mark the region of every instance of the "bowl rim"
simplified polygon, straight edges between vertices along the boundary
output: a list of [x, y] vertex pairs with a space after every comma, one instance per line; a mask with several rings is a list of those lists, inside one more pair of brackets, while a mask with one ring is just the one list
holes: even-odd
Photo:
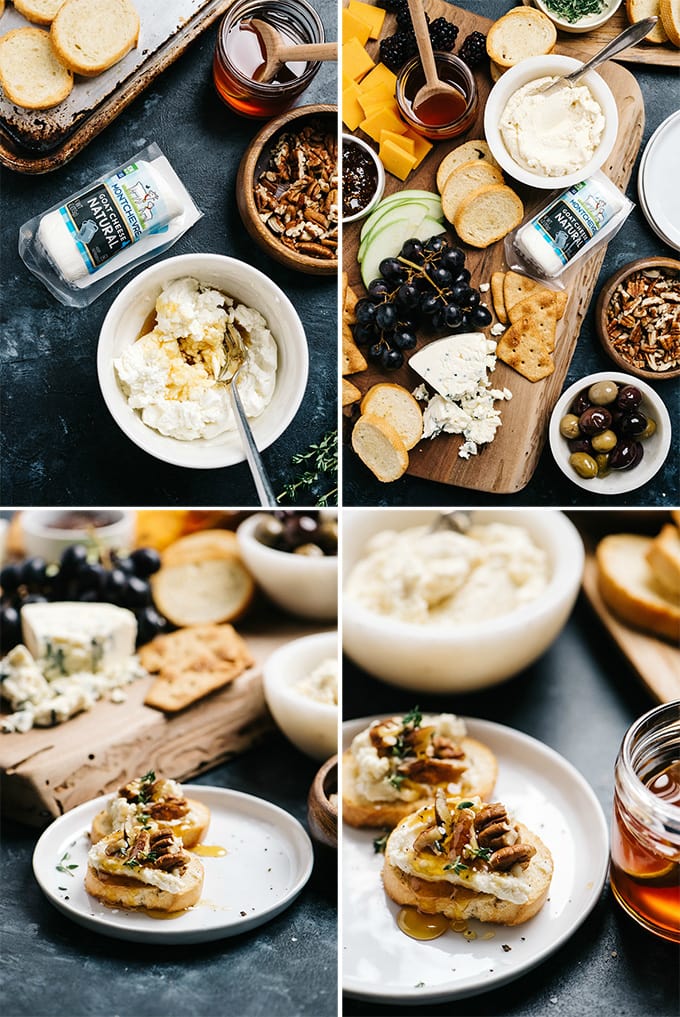
[[624, 372], [628, 372], [643, 380], [660, 382], [680, 377], [680, 366], [667, 371], [656, 372], [631, 365], [613, 346], [606, 329], [606, 312], [614, 291], [623, 280], [637, 271], [658, 267], [675, 269], [680, 278], [680, 258], [673, 258], [665, 256], [651, 256], [634, 260], [623, 265], [607, 279], [600, 289], [595, 308], [595, 325], [599, 340], [607, 356]]
[[304, 562], [304, 565], [294, 564], [293, 568], [309, 567], [331, 571], [337, 568], [339, 560], [339, 555], [325, 555], [321, 557], [301, 556], [272, 548], [262, 542], [255, 537], [254, 532], [261, 520], [267, 517], [270, 513], [259, 511], [249, 516], [240, 523], [236, 531], [237, 538], [242, 539], [249, 547], [254, 546], [262, 553], [264, 558], [269, 558], [272, 562], [276, 559], [280, 563], [288, 560], [298, 562]]
[[[307, 709], [321, 720], [339, 716], [341, 708], [339, 704], [324, 703], [303, 694], [295, 692], [291, 683], [292, 677], [284, 677], [281, 662], [287, 663], [301, 651], [312, 650], [318, 646], [333, 645], [338, 662], [338, 676], [339, 686], [341, 677], [339, 632], [335, 630], [327, 630], [290, 640], [274, 651], [265, 661], [262, 668], [264, 694], [267, 701], [271, 691], [284, 697], [298, 706]], [[333, 656], [333, 649], [319, 655], [319, 662], [327, 656]]]
[[[604, 9], [598, 14], [579, 27], [579, 22], [570, 22], [560, 17], [548, 9], [545, 0], [532, 0], [531, 5], [540, 11], [562, 30], [570, 34], [584, 34], [605, 24], [616, 13], [624, 0], [609, 0]], [[578, 21], [585, 21], [589, 16]]]
[[[551, 414], [548, 432], [549, 443], [552, 456], [556, 464], [563, 474], [576, 485], [595, 494], [606, 496], [614, 496], [635, 490], [650, 482], [663, 466], [669, 454], [672, 429], [670, 416], [661, 397], [643, 380], [630, 375], [615, 371], [600, 371], [578, 379], [564, 391], [556, 403]], [[568, 466], [568, 455], [563, 454], [566, 447], [566, 440], [559, 434], [559, 419], [565, 408], [578, 393], [596, 382], [607, 380], [633, 385], [641, 390], [643, 395], [652, 405], [656, 415], [660, 445], [655, 458], [651, 461], [651, 465], [658, 463], [648, 475], [641, 474], [636, 467], [632, 470], [615, 472], [615, 476], [621, 478], [615, 489], [608, 488], [609, 476], [602, 478], [599, 485], [593, 487], [593, 481], [582, 478]], [[644, 478], [627, 484], [626, 479], [635, 478], [636, 474]]]
[[[160, 461], [186, 469], [220, 469], [240, 464], [247, 459], [239, 441], [239, 449], [228, 449], [219, 456], [219, 443], [212, 447], [213, 457], [207, 462], [190, 461], [193, 441], [183, 442], [162, 434], [145, 424], [135, 410], [130, 407], [117, 379], [113, 363], [114, 321], [133, 298], [144, 292], [148, 279], [156, 274], [167, 282], [186, 276], [200, 277], [201, 272], [193, 269], [193, 264], [207, 258], [228, 270], [236, 265], [239, 271], [244, 270], [259, 285], [269, 290], [290, 316], [296, 328], [287, 331], [296, 337], [291, 345], [297, 358], [298, 392], [279, 416], [270, 439], [265, 442], [260, 437], [257, 447], [263, 450], [276, 442], [292, 422], [303, 400], [308, 380], [309, 356], [305, 329], [291, 300], [276, 282], [259, 269], [240, 259], [212, 252], [190, 252], [155, 262], [128, 281], [109, 307], [100, 328], [97, 349], [97, 373], [100, 390], [106, 406], [115, 423], [130, 441], [147, 454]], [[133, 435], [125, 419], [128, 410], [136, 416], [143, 430]], [[263, 412], [267, 411], [276, 395], [276, 384], [272, 399]], [[253, 428], [257, 431], [259, 418], [255, 418]], [[174, 455], [175, 442], [182, 446]], [[280, 343], [276, 342], [277, 347], [280, 362]], [[149, 432], [149, 440], [145, 440], [145, 432]], [[160, 448], [152, 447], [160, 443]]]
[[62, 514], [75, 511], [88, 511], [92, 513], [105, 512], [116, 513], [119, 517], [115, 521], [104, 526], [93, 526], [97, 537], [102, 538], [114, 533], [119, 529], [134, 523], [133, 512], [129, 510], [108, 507], [83, 510], [70, 508], [66, 507], [50, 509], [30, 508], [20, 512], [20, 523], [23, 530], [28, 531], [34, 536], [58, 539], [73, 539], [75, 535], [89, 532], [84, 528], [66, 528], [47, 526], [36, 517], [54, 513]]
[[245, 196], [253, 194], [257, 164], [265, 147], [269, 147], [276, 134], [296, 121], [315, 116], [326, 116], [333, 119], [337, 130], [338, 105], [330, 103], [314, 103], [295, 107], [286, 111], [264, 124], [248, 144], [239, 164], [236, 181], [236, 197], [239, 213], [245, 227], [251, 236], [265, 252], [290, 268], [311, 274], [330, 275], [337, 273], [339, 262], [338, 253], [334, 259], [324, 260], [295, 252], [279, 241], [257, 216], [252, 215]]
[[365, 218], [373, 212], [383, 196], [386, 184], [386, 179], [384, 166], [379, 156], [367, 142], [344, 131], [341, 136], [342, 153], [344, 156], [344, 146], [348, 143], [355, 144], [370, 155], [378, 173], [378, 182], [375, 193], [365, 208], [351, 216], [346, 217], [341, 215], [341, 221], [343, 226], [351, 224]]
[[593, 96], [601, 106], [605, 119], [605, 126], [601, 140], [590, 161], [577, 171], [557, 177], [549, 177], [536, 174], [522, 167], [512, 158], [503, 141], [499, 125], [501, 115], [510, 96], [525, 84], [537, 78], [560, 70], [569, 71], [581, 65], [581, 60], [557, 52], [527, 58], [507, 70], [491, 88], [484, 108], [484, 134], [492, 154], [499, 164], [513, 179], [541, 190], [556, 190], [563, 189], [588, 178], [601, 168], [609, 156], [617, 138], [619, 121], [616, 101], [609, 85], [597, 71], [588, 71], [583, 77], [583, 82], [594, 87], [599, 94]]
[[[386, 637], [407, 636], [410, 641], [418, 634], [427, 643], [440, 647], [444, 644], [499, 638], [527, 623], [540, 624], [542, 617], [552, 613], [559, 604], [570, 596], [574, 583], [580, 587], [585, 559], [583, 542], [575, 525], [559, 509], [478, 509], [479, 513], [499, 515], [494, 519], [480, 519], [481, 524], [506, 521], [503, 516], [513, 514], [509, 525], [522, 525], [531, 534], [531, 528], [517, 520], [517, 515], [537, 513], [550, 516], [555, 528], [561, 531], [550, 548], [553, 559], [552, 573], [547, 586], [540, 597], [495, 618], [478, 622], [468, 622], [463, 626], [447, 628], [420, 624], [387, 617], [372, 611], [349, 597], [343, 584], [342, 610], [343, 624], [349, 619], [356, 627], [368, 628]], [[390, 528], [388, 515], [384, 529]], [[407, 525], [396, 529], [407, 529]]]

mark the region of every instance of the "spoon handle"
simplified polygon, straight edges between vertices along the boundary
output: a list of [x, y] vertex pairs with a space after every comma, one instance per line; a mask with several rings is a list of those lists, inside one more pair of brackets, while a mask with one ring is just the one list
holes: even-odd
[[277, 501], [266, 472], [249, 423], [238, 392], [235, 382], [229, 385], [235, 417], [245, 454], [257, 492], [261, 506], [273, 508], [277, 507]]
[[338, 56], [338, 46], [337, 42], [328, 42], [326, 43], [318, 43], [300, 44], [285, 46], [281, 47], [277, 55], [280, 61], [284, 63], [290, 60], [305, 61], [332, 61], [337, 62]]
[[593, 69], [628, 47], [636, 45], [649, 33], [659, 18], [653, 16], [632, 24], [619, 34], [589, 61], [565, 77], [565, 81], [573, 81], [580, 77], [589, 70]]
[[416, 38], [419, 53], [422, 64], [427, 85], [435, 86], [438, 82], [438, 75], [423, 4], [423, 0], [408, 0], [408, 5]]

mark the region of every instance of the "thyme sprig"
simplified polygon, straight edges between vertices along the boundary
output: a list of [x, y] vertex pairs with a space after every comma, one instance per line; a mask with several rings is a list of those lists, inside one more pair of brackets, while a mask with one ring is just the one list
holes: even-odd
[[316, 499], [314, 504], [319, 507], [326, 507], [330, 505], [337, 505], [338, 499], [337, 474], [338, 470], [338, 430], [330, 430], [324, 434], [319, 442], [310, 444], [306, 450], [292, 456], [291, 463], [297, 466], [304, 465], [304, 469], [285, 485], [283, 491], [276, 497], [279, 503], [285, 498], [295, 500], [306, 492], [311, 493]]
[[74, 877], [75, 874], [73, 870], [77, 869], [80, 866], [76, 863], [67, 863], [71, 856], [67, 850], [64, 854], [56, 866], [57, 871]]

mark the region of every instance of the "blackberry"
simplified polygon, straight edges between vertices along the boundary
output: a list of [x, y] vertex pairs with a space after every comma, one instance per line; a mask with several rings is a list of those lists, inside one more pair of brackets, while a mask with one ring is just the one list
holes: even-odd
[[486, 57], [486, 38], [481, 32], [474, 32], [466, 37], [459, 51], [459, 56], [469, 67], [473, 68], [479, 65]]
[[[396, 9], [396, 18], [399, 29], [412, 33], [414, 32], [410, 10], [407, 3], [405, 3]], [[425, 17], [428, 26], [430, 23], [430, 17], [426, 12]]]
[[377, 5], [390, 13], [396, 13], [398, 9], [402, 8], [407, 6], [408, 0], [377, 0]]
[[404, 32], [398, 32], [393, 35], [385, 38], [380, 43], [380, 59], [393, 73], [398, 73], [403, 65], [416, 51], [415, 36], [409, 36]]
[[448, 21], [443, 17], [439, 17], [429, 25], [429, 32], [432, 43], [433, 49], [446, 52], [450, 52], [454, 49], [459, 30], [456, 25]]

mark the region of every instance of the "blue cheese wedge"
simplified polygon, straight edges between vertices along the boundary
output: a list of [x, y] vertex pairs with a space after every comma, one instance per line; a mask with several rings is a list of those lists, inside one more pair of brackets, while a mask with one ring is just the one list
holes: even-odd
[[430, 343], [410, 358], [409, 364], [432, 388], [446, 399], [454, 401], [466, 395], [473, 395], [479, 386], [487, 384], [487, 370], [494, 369], [496, 342], [487, 339], [482, 333], [464, 333], [443, 338]]
[[85, 604], [76, 602], [26, 604], [21, 611], [23, 641], [33, 658], [40, 663], [44, 676], [49, 680], [82, 672], [97, 674], [130, 658], [135, 652], [137, 626], [133, 612], [110, 604]]

